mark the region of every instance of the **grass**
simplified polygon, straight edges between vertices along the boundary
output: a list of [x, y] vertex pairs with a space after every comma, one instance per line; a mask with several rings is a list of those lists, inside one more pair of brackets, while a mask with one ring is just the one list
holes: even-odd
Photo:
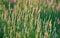
[[10, 1], [6, 0], [7, 1], [1, 0], [0, 3], [0, 29], [1, 27], [0, 31], [1, 29], [0, 34], [1, 32], [0, 36], [2, 36], [0, 38], [59, 38], [60, 36], [60, 2], [59, 4], [60, 1], [58, 0], [54, 2], [52, 0], [51, 2], [49, 1], [46, 2], [41, 0], [16, 0], [18, 1], [13, 0], [16, 2], [11, 3]]

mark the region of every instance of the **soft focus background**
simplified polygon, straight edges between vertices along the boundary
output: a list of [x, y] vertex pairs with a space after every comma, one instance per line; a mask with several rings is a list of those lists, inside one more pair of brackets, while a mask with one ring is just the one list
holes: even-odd
[[0, 38], [60, 38], [60, 0], [0, 0]]

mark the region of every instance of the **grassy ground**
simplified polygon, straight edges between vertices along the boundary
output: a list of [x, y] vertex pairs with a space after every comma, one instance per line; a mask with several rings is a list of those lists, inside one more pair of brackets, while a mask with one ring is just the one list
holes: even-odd
[[15, 0], [13, 2], [10, 0], [9, 1], [7, 0], [3, 1], [5, 0], [0, 0], [0, 38], [60, 38], [60, 1], [59, 0], [53, 1], [54, 0], [50, 1], [48, 1], [42, 0], [44, 1], [40, 0], [19, 0], [15, 1]]

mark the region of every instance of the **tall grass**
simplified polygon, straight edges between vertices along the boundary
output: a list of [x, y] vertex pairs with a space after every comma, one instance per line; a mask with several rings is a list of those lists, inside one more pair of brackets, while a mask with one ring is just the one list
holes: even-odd
[[[4, 1], [1, 0], [0, 3], [0, 27], [2, 27], [2, 30], [0, 28], [1, 31], [0, 32], [2, 32], [3, 29], [3, 31], [4, 35], [3, 33], [3, 38], [59, 38], [60, 36], [60, 2], [59, 4], [60, 1], [58, 0], [57, 1], [53, 0], [50, 1], [46, 0], [13, 0], [15, 1], [9, 0], [10, 1], [6, 0], [5, 1], [3, 0]], [[1, 36], [2, 33], [0, 34]]]

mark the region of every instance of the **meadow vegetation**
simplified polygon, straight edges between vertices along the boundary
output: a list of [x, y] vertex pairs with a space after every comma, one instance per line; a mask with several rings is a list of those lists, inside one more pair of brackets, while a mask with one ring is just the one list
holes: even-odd
[[60, 0], [0, 0], [0, 38], [60, 38]]

